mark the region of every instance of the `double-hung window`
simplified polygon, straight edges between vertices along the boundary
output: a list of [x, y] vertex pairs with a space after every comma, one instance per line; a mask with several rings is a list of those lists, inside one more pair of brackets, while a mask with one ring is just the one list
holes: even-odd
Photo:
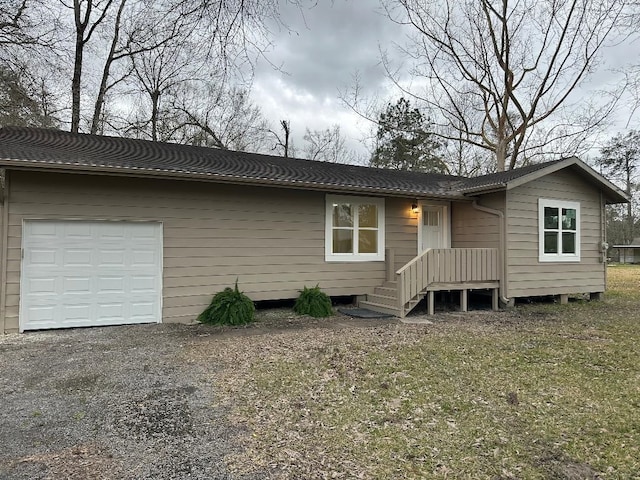
[[580, 261], [580, 204], [576, 202], [563, 201], [547, 199], [539, 199], [539, 262], [563, 262]]
[[376, 198], [326, 195], [326, 204], [325, 257], [327, 261], [384, 261], [384, 199]]

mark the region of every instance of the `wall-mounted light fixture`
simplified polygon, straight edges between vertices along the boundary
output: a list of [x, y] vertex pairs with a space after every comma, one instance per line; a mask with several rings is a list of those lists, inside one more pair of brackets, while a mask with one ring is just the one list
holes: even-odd
[[412, 203], [411, 208], [412, 213], [417, 214], [419, 210], [418, 211], [418, 207], [417, 202], [413, 202], [415, 203]]

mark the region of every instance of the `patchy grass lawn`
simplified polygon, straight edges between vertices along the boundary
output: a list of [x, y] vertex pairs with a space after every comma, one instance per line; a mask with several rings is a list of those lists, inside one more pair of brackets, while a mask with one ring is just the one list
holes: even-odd
[[396, 324], [369, 328], [325, 328], [319, 326], [264, 335], [225, 338], [200, 346], [193, 354], [222, 367], [216, 376], [220, 394], [216, 401], [227, 403], [233, 420], [246, 428], [244, 454], [226, 459], [236, 471], [245, 472], [267, 468], [275, 478], [446, 478], [503, 479], [640, 479], [640, 267], [610, 267], [608, 293], [604, 302], [574, 301], [568, 305], [532, 304], [509, 311], [438, 315], [429, 326]]

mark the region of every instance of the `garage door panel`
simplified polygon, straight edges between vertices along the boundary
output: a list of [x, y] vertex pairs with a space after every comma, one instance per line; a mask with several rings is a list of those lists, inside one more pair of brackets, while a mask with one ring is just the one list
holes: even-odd
[[131, 266], [136, 267], [151, 267], [158, 263], [157, 253], [149, 250], [134, 250], [132, 253]]
[[88, 300], [86, 303], [70, 304], [63, 304], [61, 307], [61, 313], [63, 316], [65, 321], [69, 323], [80, 322], [91, 318], [91, 310], [92, 304]]
[[155, 278], [152, 276], [139, 276], [135, 275], [131, 277], [131, 285], [130, 289], [132, 293], [138, 293], [136, 294], [145, 293], [153, 293], [155, 288]]
[[44, 305], [35, 305], [30, 307], [28, 313], [29, 317], [35, 322], [42, 324], [53, 324], [55, 315], [56, 305], [50, 304], [46, 304]]
[[132, 302], [131, 307], [131, 317], [139, 319], [152, 318], [156, 313], [155, 304], [150, 301], [138, 301], [136, 302]]
[[28, 280], [29, 284], [29, 291], [34, 295], [49, 295], [56, 294], [57, 291], [56, 286], [56, 278], [32, 278]]
[[36, 266], [50, 266], [54, 267], [57, 266], [57, 250], [49, 248], [50, 249], [38, 248], [30, 251], [27, 258], [31, 265]]
[[125, 267], [125, 251], [121, 249], [101, 249], [97, 251], [97, 264], [99, 267], [106, 266], [118, 266]]
[[63, 286], [59, 294], [92, 294], [91, 281], [91, 277], [73, 277], [63, 276], [59, 278]]
[[81, 240], [88, 240], [92, 239], [92, 230], [79, 222], [77, 223], [69, 223], [62, 225], [58, 225], [58, 229], [61, 230], [61, 233], [66, 240], [72, 240], [76, 241]]
[[62, 221], [25, 221], [23, 242], [24, 256], [21, 267], [22, 275], [20, 305], [20, 330], [82, 326], [161, 322], [162, 230], [160, 223]]
[[28, 229], [25, 229], [25, 234], [27, 234], [32, 238], [45, 238], [49, 239], [54, 238], [58, 235], [58, 229], [55, 223], [46, 222], [38, 222], [37, 224], [33, 224], [29, 225]]
[[124, 303], [102, 303], [98, 305], [97, 314], [98, 318], [102, 321], [113, 321], [124, 322], [125, 316], [125, 308]]
[[61, 249], [64, 247], [59, 247], [60, 253], [63, 257], [63, 265], [66, 267], [78, 266], [81, 267], [92, 267], [92, 249], [85, 249], [71, 248]]
[[123, 241], [128, 238], [131, 238], [131, 235], [126, 235], [124, 229], [121, 229], [117, 231], [111, 229], [108, 231], [102, 231], [97, 235], [96, 235], [98, 239], [102, 242], [115, 242], [119, 243]]
[[102, 276], [97, 278], [96, 287], [96, 294], [106, 294], [110, 295], [116, 293], [125, 293], [125, 278], [122, 276]]

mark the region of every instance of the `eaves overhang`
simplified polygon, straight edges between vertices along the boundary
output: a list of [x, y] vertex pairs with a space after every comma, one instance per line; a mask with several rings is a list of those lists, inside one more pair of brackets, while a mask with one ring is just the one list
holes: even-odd
[[[548, 163], [528, 173], [517, 175], [504, 181], [499, 181], [493, 180], [494, 178], [508, 176], [510, 172], [502, 172], [499, 174], [488, 175], [486, 183], [471, 187], [461, 188], [461, 192], [466, 195], [486, 194], [501, 191], [511, 190], [540, 178], [564, 169], [571, 168], [585, 180], [595, 185], [604, 193], [605, 199], [607, 204], [626, 203], [630, 202], [629, 196], [617, 186], [576, 157], [570, 157], [565, 159]], [[477, 182], [477, 179], [470, 180]]]
[[12, 170], [48, 172], [122, 176], [142, 178], [173, 179], [187, 181], [198, 181], [270, 187], [275, 187], [333, 192], [366, 194], [395, 197], [412, 197], [418, 199], [425, 199], [429, 198], [455, 200], [468, 200], [464, 195], [457, 191], [444, 188], [440, 190], [398, 188], [300, 180], [292, 179], [276, 179], [263, 176], [254, 176], [225, 174], [210, 172], [196, 172], [177, 169], [170, 169], [148, 168], [136, 166], [88, 164], [73, 162], [49, 162], [38, 160], [12, 159], [0, 159], [0, 167]]

